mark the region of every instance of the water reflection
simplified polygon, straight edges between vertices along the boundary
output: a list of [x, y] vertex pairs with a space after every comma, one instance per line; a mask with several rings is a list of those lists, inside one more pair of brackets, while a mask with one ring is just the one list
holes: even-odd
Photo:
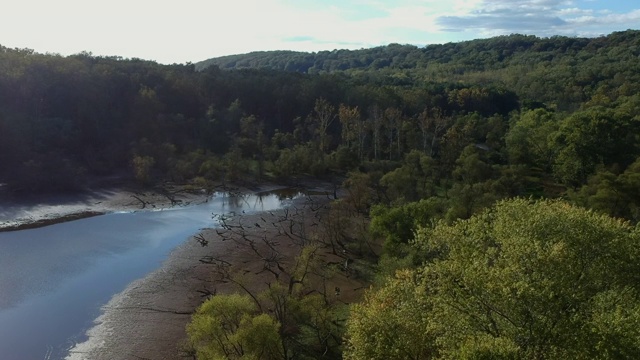
[[0, 233], [0, 359], [61, 359], [72, 345], [85, 339], [85, 332], [100, 313], [100, 307], [114, 295], [120, 292], [131, 282], [158, 268], [172, 250], [201, 228], [217, 226], [213, 214], [244, 213], [274, 210], [286, 205], [288, 200], [301, 195], [300, 192], [291, 193], [272, 192], [253, 195], [217, 193], [204, 204], [160, 211], [143, 211], [131, 213], [117, 213], [58, 224], [42, 228]]
[[307, 193], [301, 189], [293, 188], [280, 188], [280, 189], [258, 192], [254, 194], [232, 193], [215, 193], [214, 197], [221, 197], [225, 205], [229, 206], [232, 211], [242, 208], [257, 211], [263, 211], [267, 208], [271, 208], [284, 201], [291, 200], [305, 195]]

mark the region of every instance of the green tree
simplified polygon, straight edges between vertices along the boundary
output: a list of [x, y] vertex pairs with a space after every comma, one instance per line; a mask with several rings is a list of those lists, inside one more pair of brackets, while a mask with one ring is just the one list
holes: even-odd
[[428, 226], [433, 222], [441, 218], [445, 212], [446, 207], [446, 203], [444, 199], [436, 197], [431, 197], [419, 201], [391, 207], [380, 205], [373, 206], [370, 213], [371, 218], [370, 229], [371, 233], [375, 236], [384, 239], [383, 246], [386, 255], [402, 258], [414, 253], [414, 249], [409, 247], [410, 242], [414, 239], [414, 235], [416, 230], [421, 227]]
[[434, 357], [436, 347], [433, 329], [429, 322], [430, 305], [425, 295], [426, 290], [413, 271], [405, 270], [397, 272], [395, 277], [380, 289], [367, 291], [363, 302], [352, 306], [350, 316], [347, 322], [347, 330], [344, 359], [351, 360], [386, 359], [394, 360], [417, 359], [429, 359]]
[[386, 188], [391, 198], [400, 201], [414, 201], [431, 196], [435, 191], [434, 176], [436, 172], [436, 162], [429, 156], [417, 150], [413, 150], [406, 154], [402, 165], [394, 170], [387, 173], [380, 179], [380, 184]]
[[630, 326], [640, 318], [640, 232], [626, 223], [557, 201], [534, 201], [517, 199], [499, 202], [495, 207], [467, 220], [448, 225], [442, 223], [431, 229], [425, 228], [417, 232], [417, 244], [422, 251], [438, 255], [421, 270], [425, 284], [431, 291], [424, 294], [433, 306], [429, 316], [438, 336], [437, 342], [441, 358], [594, 359], [637, 358], [640, 354], [640, 328]]
[[511, 128], [505, 137], [506, 145], [511, 163], [525, 164], [539, 168], [546, 171], [550, 171], [555, 159], [557, 150], [554, 146], [552, 136], [559, 126], [559, 122], [555, 119], [555, 114], [545, 109], [537, 109], [524, 112], [515, 122], [511, 124]]
[[590, 176], [586, 184], [576, 191], [570, 191], [568, 195], [570, 199], [580, 205], [602, 212], [611, 216], [628, 219], [637, 223], [640, 219], [640, 158], [633, 163], [621, 174], [617, 175], [613, 172], [605, 169], [599, 169], [594, 175]]
[[368, 293], [363, 303], [353, 307], [346, 334], [347, 344], [345, 357], [349, 359], [391, 358], [398, 359], [628, 359], [640, 356], [640, 263], [640, 229], [618, 220], [558, 201], [504, 200], [479, 215], [449, 225], [443, 222], [418, 230], [415, 245], [425, 256], [426, 262], [416, 271], [401, 271], [379, 289]]
[[267, 314], [258, 313], [256, 305], [248, 295], [231, 294], [214, 296], [201, 305], [193, 316], [192, 321], [187, 327], [190, 344], [195, 350], [198, 359], [248, 359], [257, 360], [280, 359], [284, 357], [279, 334], [280, 324]]
[[595, 106], [582, 111], [575, 112], [564, 120], [556, 136], [556, 141], [559, 151], [553, 169], [557, 178], [566, 184], [575, 186], [583, 184], [599, 165], [621, 164], [624, 168], [634, 161], [638, 154], [637, 130], [640, 123], [640, 118], [636, 115], [640, 107], [640, 100], [632, 99], [624, 99], [617, 109], [606, 108]]
[[149, 156], [134, 156], [132, 163], [135, 179], [142, 184], [147, 185], [151, 180], [151, 171], [155, 163], [154, 157]]

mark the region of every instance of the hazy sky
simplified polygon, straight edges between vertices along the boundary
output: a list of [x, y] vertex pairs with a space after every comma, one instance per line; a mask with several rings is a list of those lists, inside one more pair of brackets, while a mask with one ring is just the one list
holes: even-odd
[[65, 55], [86, 51], [99, 55], [114, 55], [147, 59], [165, 63], [194, 62], [217, 56], [261, 50], [280, 50], [319, 51], [345, 48], [356, 49], [395, 43], [420, 45], [451, 42], [515, 33], [539, 35], [596, 36], [622, 30], [640, 28], [640, 0], [226, 0], [184, 0], [176, 1], [146, 0], [0, 0], [0, 46], [30, 48], [42, 53], [49, 52]]

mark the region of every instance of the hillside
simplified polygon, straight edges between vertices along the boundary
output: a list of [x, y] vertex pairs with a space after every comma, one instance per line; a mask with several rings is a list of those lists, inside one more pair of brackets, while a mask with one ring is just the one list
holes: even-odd
[[598, 91], [607, 93], [625, 83], [629, 94], [639, 89], [634, 86], [640, 81], [640, 30], [628, 30], [596, 38], [573, 38], [558, 36], [548, 38], [520, 35], [499, 36], [494, 38], [439, 45], [431, 45], [421, 48], [410, 45], [391, 44], [387, 46], [357, 50], [339, 50], [308, 53], [285, 51], [260, 52], [216, 58], [197, 63], [195, 68], [202, 69], [214, 65], [222, 69], [264, 69], [312, 74], [346, 74], [366, 82], [389, 83], [397, 85], [424, 85], [431, 82], [488, 85], [503, 87], [515, 92], [522, 99], [552, 105], [564, 110], [574, 110], [576, 104], [587, 100]]
[[411, 45], [392, 44], [368, 49], [323, 51], [311, 53], [291, 51], [264, 51], [214, 58], [195, 63], [196, 69], [201, 70], [209, 66], [214, 65], [222, 69], [265, 69], [291, 71], [306, 73], [331, 72], [351, 70], [407, 69], [426, 69], [436, 65], [458, 66], [460, 72], [483, 71], [549, 61], [560, 62], [564, 60], [605, 55], [602, 49], [619, 48], [628, 48], [632, 51], [638, 51], [640, 31], [629, 30], [595, 38], [574, 38], [559, 36], [548, 38], [541, 38], [531, 35], [512, 35], [454, 43], [431, 45], [421, 48]]

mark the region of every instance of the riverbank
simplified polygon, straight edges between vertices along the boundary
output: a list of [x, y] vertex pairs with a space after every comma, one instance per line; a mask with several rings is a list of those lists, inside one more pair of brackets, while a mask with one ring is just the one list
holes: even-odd
[[[239, 214], [227, 220], [234, 230], [232, 234], [220, 229], [204, 229], [173, 251], [162, 267], [144, 278], [129, 285], [126, 290], [115, 296], [103, 309], [103, 314], [96, 320], [96, 326], [88, 332], [89, 339], [73, 348], [68, 359], [189, 359], [193, 358], [187, 345], [185, 328], [196, 308], [208, 297], [217, 294], [243, 291], [229, 281], [229, 276], [243, 274], [247, 279], [246, 285], [250, 291], [258, 292], [266, 286], [266, 281], [273, 281], [273, 274], [264, 270], [265, 262], [245, 240], [250, 239], [268, 239], [280, 257], [283, 265], [290, 264], [300, 252], [304, 234], [318, 227], [319, 215], [330, 201], [327, 195], [314, 195], [295, 198], [284, 209], [250, 214]], [[341, 288], [340, 301], [348, 303], [360, 298], [364, 286], [347, 272], [338, 271], [327, 285], [330, 289]], [[345, 262], [345, 254], [336, 255], [327, 247], [319, 252], [319, 256], [327, 263], [341, 264]], [[263, 244], [257, 244], [258, 252]]]
[[[173, 359], [192, 358], [185, 344], [185, 327], [194, 311], [208, 296], [240, 290], [227, 281], [219, 270], [221, 262], [234, 265], [227, 268], [228, 274], [235, 273], [249, 274], [251, 291], [260, 291], [273, 275], [264, 271], [265, 262], [240, 238], [269, 239], [277, 243], [277, 251], [282, 257], [282, 264], [292, 261], [300, 250], [300, 238], [308, 230], [318, 228], [318, 220], [333, 196], [333, 186], [310, 182], [307, 195], [284, 201], [289, 205], [284, 209], [258, 213], [240, 211], [228, 220], [243, 230], [234, 237], [224, 233], [219, 229], [203, 229], [175, 249], [159, 269], [129, 284], [124, 291], [112, 297], [88, 334], [88, 340], [78, 344], [71, 344], [70, 359]], [[17, 199], [0, 199], [0, 222], [6, 231], [12, 227], [36, 227], [102, 213], [148, 211], [198, 204], [211, 199], [205, 192], [191, 191], [178, 187], [163, 188], [159, 191], [142, 191], [121, 186], [73, 195], [54, 195]], [[360, 295], [362, 286], [352, 283], [345, 272], [332, 280], [336, 287], [343, 288], [342, 301], [348, 302]], [[269, 190], [284, 189], [275, 185], [264, 185], [253, 189], [234, 188], [233, 193], [244, 194], [251, 193], [268, 194]], [[345, 261], [345, 255], [337, 256], [323, 250], [322, 258], [329, 262], [339, 265]], [[297, 193], [291, 189], [276, 192], [284, 198]], [[246, 203], [247, 209], [256, 208], [255, 204]], [[246, 198], [238, 197], [240, 202], [247, 202]]]
[[[205, 202], [212, 195], [204, 189], [196, 189], [183, 185], [166, 184], [152, 188], [141, 188], [130, 183], [119, 183], [75, 193], [49, 194], [14, 194], [0, 192], [0, 231], [10, 231], [41, 227], [63, 222], [76, 220], [108, 213], [159, 210], [171, 208], [178, 206], [187, 206]], [[224, 192], [250, 192], [250, 189], [240, 188], [226, 188], [221, 185], [213, 190]]]

